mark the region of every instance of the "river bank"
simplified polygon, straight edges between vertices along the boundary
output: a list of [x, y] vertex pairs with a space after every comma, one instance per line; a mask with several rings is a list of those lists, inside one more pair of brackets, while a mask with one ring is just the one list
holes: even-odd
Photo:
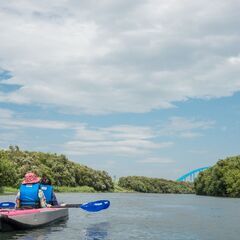
[[[75, 187], [63, 186], [57, 186], [53, 188], [56, 193], [101, 193], [101, 191], [97, 191], [93, 188], [88, 186], [79, 186]], [[16, 194], [18, 190], [17, 188], [11, 187], [3, 187], [1, 193], [0, 191], [0, 195], [9, 195]], [[123, 188], [116, 184], [114, 184], [114, 191], [110, 191], [116, 193], [122, 193], [135, 192], [124, 188]]]

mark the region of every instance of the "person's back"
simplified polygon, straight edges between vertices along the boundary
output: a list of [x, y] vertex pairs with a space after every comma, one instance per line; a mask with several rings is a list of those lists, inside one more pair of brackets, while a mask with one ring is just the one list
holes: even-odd
[[41, 181], [40, 189], [42, 190], [44, 194], [46, 199], [46, 203], [49, 204], [53, 205], [54, 206], [58, 205], [58, 204], [54, 191], [53, 187], [51, 183], [51, 180], [45, 176], [44, 176]]
[[36, 208], [40, 207], [40, 200], [38, 195], [40, 187], [40, 185], [39, 183], [35, 183], [33, 184], [22, 184], [20, 187], [20, 206], [23, 207], [31, 207]]
[[43, 207], [41, 208], [47, 207], [47, 205], [45, 197], [43, 192], [40, 188], [40, 178], [36, 176], [37, 175], [31, 172], [30, 172], [25, 175], [24, 180], [21, 185], [17, 195], [16, 200], [17, 208], [36, 208]]

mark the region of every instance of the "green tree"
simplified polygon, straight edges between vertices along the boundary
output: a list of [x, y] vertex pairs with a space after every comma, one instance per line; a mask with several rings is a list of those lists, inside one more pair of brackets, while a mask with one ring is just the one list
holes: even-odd
[[[60, 155], [48, 153], [38, 152], [21, 151], [18, 146], [10, 146], [8, 150], [0, 150], [1, 170], [2, 175], [1, 182], [2, 180], [1, 186], [6, 184], [15, 185], [19, 185], [27, 171], [33, 171], [39, 175], [40, 177], [44, 175], [48, 176], [52, 181], [54, 185], [59, 186], [69, 186], [73, 187], [78, 186], [86, 186], [94, 188], [97, 191], [112, 191], [114, 187], [112, 179], [107, 172], [102, 171], [98, 171], [82, 165], [71, 161], [67, 159], [66, 155]], [[11, 182], [8, 178], [8, 172], [11, 172]]]
[[3, 186], [8, 186], [15, 185], [15, 184], [17, 177], [17, 176], [14, 165], [8, 160], [7, 156], [8, 155], [4, 153], [6, 152], [0, 152], [0, 188], [1, 190]]
[[207, 170], [199, 174], [197, 178], [194, 183], [196, 192], [199, 195], [219, 196], [230, 197], [240, 197], [240, 156], [236, 156], [234, 157], [229, 157], [223, 160], [219, 160], [214, 166]]
[[163, 179], [155, 178], [151, 178], [140, 176], [129, 176], [127, 177], [121, 177], [119, 180], [119, 186], [127, 189], [139, 192], [150, 193], [193, 193], [193, 186], [189, 183], [177, 182]]

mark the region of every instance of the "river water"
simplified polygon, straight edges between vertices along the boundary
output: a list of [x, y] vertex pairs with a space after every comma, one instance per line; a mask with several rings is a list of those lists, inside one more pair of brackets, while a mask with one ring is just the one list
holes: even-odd
[[[42, 228], [29, 231], [22, 231], [7, 233], [0, 233], [0, 240], [16, 239], [25, 240], [90, 240], [123, 240], [127, 239], [131, 240], [135, 239], [144, 240], [240, 240], [240, 199], [205, 197], [190, 195], [158, 194], [113, 193], [99, 194], [72, 193], [70, 194], [57, 194], [59, 201], [70, 203], [81, 203], [103, 199], [107, 199], [111, 201], [111, 205], [109, 209], [96, 213], [88, 213], [81, 209], [70, 209], [69, 214], [69, 220]], [[15, 196], [0, 196], [0, 201], [6, 201], [13, 200]]]

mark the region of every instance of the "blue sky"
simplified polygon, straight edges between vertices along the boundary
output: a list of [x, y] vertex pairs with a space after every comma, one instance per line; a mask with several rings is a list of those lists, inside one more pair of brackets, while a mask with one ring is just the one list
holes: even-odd
[[240, 126], [240, 34], [238, 25], [239, 1], [202, 1], [198, 3], [188, 0], [181, 4], [178, 0], [166, 1], [147, 0], [139, 1], [122, 1], [118, 3], [107, 0], [100, 3], [93, 1], [44, 1], [38, 2], [26, 0], [24, 1], [0, 2], [0, 148], [6, 148], [10, 145], [17, 145], [26, 150], [63, 153], [72, 160], [97, 169], [107, 170], [112, 176], [141, 175], [174, 179], [195, 168], [213, 165], [218, 159], [239, 154]]

